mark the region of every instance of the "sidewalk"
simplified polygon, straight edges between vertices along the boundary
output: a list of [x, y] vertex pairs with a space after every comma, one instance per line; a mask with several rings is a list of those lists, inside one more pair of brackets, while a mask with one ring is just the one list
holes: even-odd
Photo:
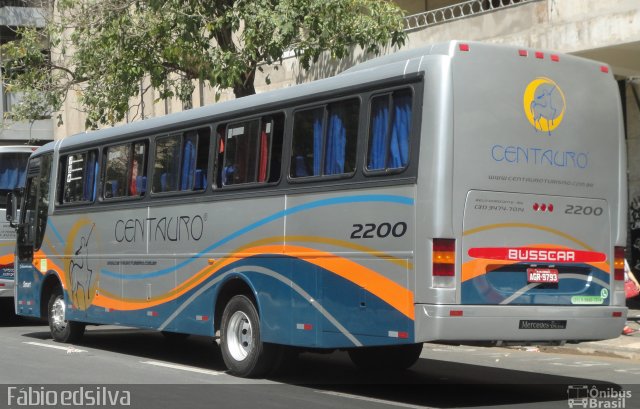
[[540, 352], [565, 353], [583, 355], [589, 355], [608, 356], [638, 360], [640, 360], [640, 310], [632, 310], [630, 309], [628, 313], [627, 324], [637, 331], [630, 335], [621, 335], [617, 338], [608, 340], [593, 342], [585, 342], [577, 344], [566, 344], [562, 346], [550, 346], [540, 347]]

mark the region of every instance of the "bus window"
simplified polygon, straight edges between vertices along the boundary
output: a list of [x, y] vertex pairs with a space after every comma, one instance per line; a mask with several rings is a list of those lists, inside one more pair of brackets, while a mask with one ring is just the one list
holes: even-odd
[[180, 133], [158, 138], [156, 144], [153, 186], [153, 193], [183, 191], [204, 190], [206, 186], [210, 140], [210, 128], [203, 128]]
[[0, 209], [4, 209], [6, 205], [5, 201], [7, 193], [18, 187], [24, 187], [26, 166], [30, 153], [31, 152], [0, 152]]
[[64, 204], [80, 202], [91, 202], [95, 199], [96, 185], [96, 175], [98, 170], [97, 151], [90, 151], [66, 155], [61, 158], [61, 181], [60, 185], [62, 192], [58, 199], [60, 204]]
[[103, 192], [104, 198], [137, 197], [144, 195], [146, 188], [146, 177], [145, 173], [146, 163], [146, 143], [142, 142], [112, 146], [108, 148], [106, 153], [105, 176]]
[[371, 111], [368, 152], [367, 169], [371, 171], [403, 168], [407, 167], [409, 156], [409, 141], [411, 125], [412, 95], [410, 90], [402, 90], [374, 97], [371, 102]]
[[297, 112], [294, 118], [294, 131], [290, 174], [292, 178], [346, 174], [352, 173], [355, 167], [359, 106], [358, 100], [353, 99], [329, 104], [323, 107], [310, 109]]
[[220, 149], [223, 154], [223, 166], [219, 168], [220, 176], [220, 185], [225, 186], [252, 183], [260, 183], [275, 182], [279, 180], [282, 139], [283, 118], [280, 114], [274, 117], [265, 117], [232, 124], [227, 126], [224, 140], [220, 144]]

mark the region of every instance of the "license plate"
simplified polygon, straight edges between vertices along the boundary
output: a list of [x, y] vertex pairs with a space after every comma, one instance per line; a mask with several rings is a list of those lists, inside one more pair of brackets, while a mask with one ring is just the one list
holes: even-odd
[[527, 268], [527, 278], [529, 283], [558, 283], [559, 280], [558, 275], [558, 269], [542, 268]]

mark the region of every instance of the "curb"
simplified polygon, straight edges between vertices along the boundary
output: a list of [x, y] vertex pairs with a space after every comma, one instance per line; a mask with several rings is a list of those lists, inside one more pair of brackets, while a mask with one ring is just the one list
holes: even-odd
[[633, 342], [638, 346], [628, 347], [602, 344], [594, 342], [588, 342], [577, 344], [572, 344], [560, 346], [542, 346], [539, 348], [540, 352], [582, 355], [591, 356], [601, 356], [627, 359], [640, 361], [640, 338], [638, 338], [638, 342]]

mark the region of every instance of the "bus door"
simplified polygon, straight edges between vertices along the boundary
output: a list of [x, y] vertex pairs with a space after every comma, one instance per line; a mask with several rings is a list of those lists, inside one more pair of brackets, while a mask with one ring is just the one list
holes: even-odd
[[52, 155], [48, 154], [31, 159], [28, 166], [24, 197], [17, 234], [16, 287], [16, 298], [17, 310], [19, 314], [40, 317], [39, 297], [37, 293], [40, 289], [44, 275], [48, 270], [47, 261], [40, 250], [42, 245], [47, 224], [49, 201], [49, 185], [51, 173]]

